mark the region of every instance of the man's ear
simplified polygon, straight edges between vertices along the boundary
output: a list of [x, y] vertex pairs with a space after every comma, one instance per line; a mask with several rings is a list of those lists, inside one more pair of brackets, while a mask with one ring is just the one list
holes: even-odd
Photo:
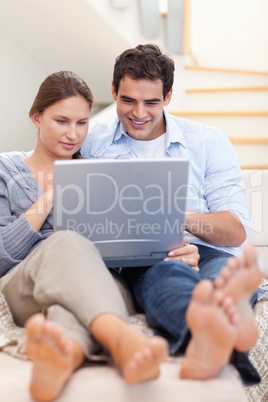
[[169, 92], [167, 94], [164, 101], [164, 105], [166, 106], [170, 103], [172, 95], [173, 89], [172, 87]]
[[39, 128], [40, 126], [40, 114], [38, 113], [33, 113], [35, 114], [31, 115], [31, 119], [34, 125]]
[[112, 82], [111, 90], [112, 96], [115, 101], [117, 100], [117, 95], [114, 88], [114, 83]]

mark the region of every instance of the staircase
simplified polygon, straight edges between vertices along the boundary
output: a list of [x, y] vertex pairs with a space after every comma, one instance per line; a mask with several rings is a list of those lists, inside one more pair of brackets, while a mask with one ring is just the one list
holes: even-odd
[[227, 134], [236, 149], [242, 169], [268, 169], [268, 72], [238, 70], [204, 67], [194, 65], [180, 64], [178, 59], [179, 66], [174, 85], [173, 99], [168, 108], [169, 112], [177, 116], [217, 127]]

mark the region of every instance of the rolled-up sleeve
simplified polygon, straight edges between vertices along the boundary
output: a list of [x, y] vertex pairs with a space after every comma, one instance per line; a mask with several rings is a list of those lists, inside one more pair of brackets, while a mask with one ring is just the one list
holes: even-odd
[[[205, 195], [207, 206], [209, 212], [228, 211], [232, 212], [238, 216], [247, 233], [248, 226], [249, 214], [246, 200], [245, 191], [241, 183], [241, 172], [237, 155], [228, 138], [224, 135], [219, 133], [210, 143], [208, 148], [207, 163], [205, 175]], [[214, 141], [218, 143], [214, 145]]]

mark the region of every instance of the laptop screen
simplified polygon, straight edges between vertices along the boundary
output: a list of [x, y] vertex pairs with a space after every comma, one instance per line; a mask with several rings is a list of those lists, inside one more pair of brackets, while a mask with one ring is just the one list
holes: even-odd
[[91, 240], [99, 250], [105, 262], [108, 267], [122, 267], [146, 265], [150, 265], [164, 258], [170, 250], [182, 245], [183, 241], [184, 221], [187, 190], [188, 168], [188, 161], [184, 159], [172, 158], [162, 158], [160, 159], [87, 159], [56, 161], [54, 165], [54, 230], [73, 230]]

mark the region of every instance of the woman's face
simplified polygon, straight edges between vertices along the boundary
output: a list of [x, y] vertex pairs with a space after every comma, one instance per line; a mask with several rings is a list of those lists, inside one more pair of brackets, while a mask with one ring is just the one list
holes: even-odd
[[31, 118], [35, 126], [39, 128], [38, 142], [36, 146], [47, 154], [56, 159], [71, 159], [73, 154], [77, 152], [81, 148], [82, 144], [86, 137], [88, 129], [88, 124], [90, 109], [88, 102], [81, 96], [80, 95], [67, 98], [60, 101], [45, 109], [42, 114], [37, 113], [32, 115]]

